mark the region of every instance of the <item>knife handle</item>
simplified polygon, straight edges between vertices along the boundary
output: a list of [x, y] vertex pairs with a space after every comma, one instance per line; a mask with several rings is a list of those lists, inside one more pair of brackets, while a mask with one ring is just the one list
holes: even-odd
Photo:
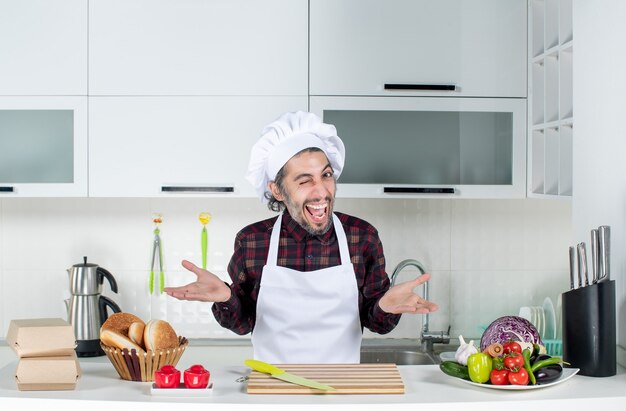
[[584, 256], [585, 252], [584, 247], [584, 243], [580, 243], [577, 245], [578, 263], [578, 286], [581, 287], [583, 286], [583, 281], [582, 277], [583, 273], [586, 269], [586, 264]]
[[591, 229], [591, 257], [592, 279], [593, 284], [597, 283], [599, 276], [599, 255], [598, 251], [599, 241], [599, 234], [597, 229]]
[[610, 275], [610, 226], [601, 226], [598, 228], [599, 240], [599, 257], [600, 271], [598, 276], [598, 280], [601, 281], [608, 280]]
[[576, 250], [574, 246], [570, 246], [569, 249], [569, 254], [570, 276], [570, 288], [572, 291], [575, 287], [575, 278], [576, 256]]

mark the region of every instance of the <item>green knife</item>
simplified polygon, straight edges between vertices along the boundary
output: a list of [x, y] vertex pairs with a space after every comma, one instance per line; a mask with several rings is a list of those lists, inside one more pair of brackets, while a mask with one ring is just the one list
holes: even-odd
[[270, 374], [271, 377], [295, 384], [321, 390], [336, 390], [332, 387], [312, 380], [288, 373], [284, 370], [270, 364], [261, 361], [248, 359], [243, 362], [252, 369], [259, 372]]

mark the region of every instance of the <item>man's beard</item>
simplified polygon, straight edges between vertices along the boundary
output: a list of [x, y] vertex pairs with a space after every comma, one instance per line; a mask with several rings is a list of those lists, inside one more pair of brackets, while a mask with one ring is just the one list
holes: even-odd
[[[328, 232], [332, 225], [332, 221], [333, 203], [332, 199], [327, 197], [325, 200], [328, 204], [328, 208], [327, 212], [328, 216], [327, 220], [324, 226], [320, 227], [316, 227], [310, 224], [308, 220], [303, 216], [305, 206], [302, 204], [303, 207], [299, 207], [298, 205], [293, 203], [290, 197], [287, 193], [283, 193], [284, 198], [284, 203], [292, 218], [307, 231], [311, 235], [319, 236]], [[311, 201], [312, 202], [319, 201], [319, 198]]]

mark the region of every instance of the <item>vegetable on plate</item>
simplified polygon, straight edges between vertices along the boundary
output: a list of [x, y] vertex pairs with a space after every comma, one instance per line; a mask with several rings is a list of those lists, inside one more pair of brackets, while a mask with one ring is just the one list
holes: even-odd
[[467, 365], [471, 381], [478, 383], [485, 383], [489, 381], [492, 368], [492, 357], [484, 353], [479, 352], [470, 355], [467, 360]]
[[443, 361], [440, 365], [440, 369], [446, 374], [455, 377], [463, 379], [470, 380], [468, 368], [466, 365], [463, 365], [455, 361]]
[[468, 343], [466, 343], [462, 335], [459, 335], [460, 346], [458, 348], [455, 353], [455, 360], [459, 363], [463, 365], [467, 365], [467, 359], [470, 355], [478, 352], [478, 348], [474, 346], [474, 341], [472, 340]]

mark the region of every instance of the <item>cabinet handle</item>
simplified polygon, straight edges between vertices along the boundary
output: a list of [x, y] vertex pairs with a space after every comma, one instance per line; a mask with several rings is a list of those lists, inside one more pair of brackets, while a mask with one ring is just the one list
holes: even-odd
[[10, 186], [0, 186], [0, 192], [5, 192], [9, 193], [10, 192], [14, 192], [14, 187]]
[[452, 188], [438, 187], [433, 188], [417, 187], [384, 187], [384, 193], [397, 193], [420, 194], [454, 194], [456, 189]]
[[387, 84], [388, 83], [384, 84], [384, 90], [419, 90], [442, 91], [456, 91], [457, 86], [452, 84]]
[[234, 186], [162, 186], [161, 189], [162, 192], [195, 193], [198, 192], [211, 193], [230, 193], [234, 192]]

